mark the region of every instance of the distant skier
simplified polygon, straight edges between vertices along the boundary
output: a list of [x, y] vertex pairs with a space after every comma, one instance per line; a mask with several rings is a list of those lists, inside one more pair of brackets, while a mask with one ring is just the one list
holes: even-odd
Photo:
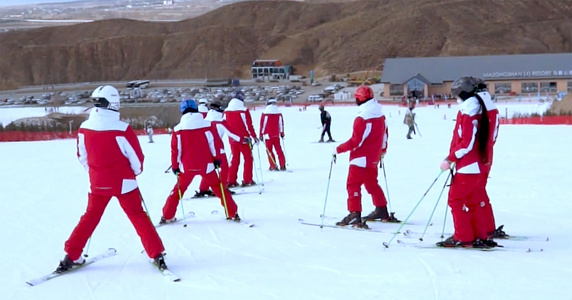
[[228, 141], [230, 142], [232, 157], [230, 164], [227, 182], [230, 188], [238, 186], [237, 177], [241, 154], [244, 160], [243, 169], [243, 179], [242, 186], [248, 186], [256, 184], [253, 180], [253, 157], [251, 147], [253, 143], [259, 143], [253, 125], [251, 115], [249, 109], [244, 106], [244, 93], [239, 89], [232, 93], [232, 98], [224, 112], [224, 118], [229, 130], [237, 135], [241, 138], [242, 142], [238, 142], [233, 140]]
[[324, 142], [324, 136], [327, 132], [329, 138], [327, 142], [335, 142], [332, 137], [330, 130], [331, 124], [331, 115], [325, 109], [324, 104], [320, 104], [319, 106], [321, 123], [322, 123], [322, 131], [321, 136], [319, 142]]
[[153, 128], [150, 124], [147, 128], [147, 132], [149, 140], [149, 143], [154, 143], [153, 138], [153, 132], [154, 134]]
[[82, 123], [78, 131], [77, 144], [77, 153], [80, 162], [89, 173], [90, 186], [87, 209], [65, 244], [66, 255], [55, 272], [60, 273], [65, 272], [74, 266], [83, 264], [86, 260], [81, 257], [82, 251], [98, 224], [105, 209], [112, 197], [116, 197], [135, 228], [138, 235], [148, 256], [153, 259], [159, 268], [167, 269], [163, 255], [164, 247], [161, 240], [147, 214], [141, 206], [142, 199], [136, 177], [142, 173], [144, 157], [138, 139], [131, 127], [126, 123], [119, 120], [120, 99], [118, 91], [112, 86], [107, 85], [96, 88], [93, 92], [91, 98], [95, 106], [91, 111], [88, 119]]
[[[350, 214], [335, 224], [343, 226], [348, 225], [367, 228], [365, 221], [377, 219], [386, 220], [390, 218], [387, 208], [387, 202], [383, 191], [378, 183], [378, 166], [387, 150], [388, 131], [386, 124], [386, 119], [382, 111], [382, 107], [374, 97], [373, 90], [367, 86], [359, 86], [354, 95], [358, 107], [358, 116], [354, 119], [352, 138], [333, 149], [333, 156], [350, 150], [350, 163], [347, 182], [348, 199], [347, 203]], [[362, 220], [361, 215], [362, 210], [361, 197], [361, 190], [362, 184], [371, 195], [375, 210]]]
[[200, 175], [217, 197], [221, 198], [221, 203], [225, 210], [227, 219], [236, 221], [240, 221], [237, 211], [237, 206], [225, 185], [218, 177], [214, 169], [220, 167], [221, 163], [217, 158], [216, 145], [222, 144], [219, 135], [212, 130], [211, 123], [203, 119], [202, 114], [198, 112], [198, 108], [195, 100], [183, 100], [180, 105], [180, 110], [182, 114], [181, 120], [179, 124], [175, 126], [171, 142], [171, 165], [173, 173], [177, 176], [177, 182], [170, 193], [163, 208], [160, 224], [170, 223], [176, 221], [175, 215], [179, 202], [195, 176]]
[[[267, 154], [270, 166], [270, 170], [281, 171], [286, 171], [286, 165], [285, 156], [282, 150], [280, 138], [284, 138], [284, 121], [282, 113], [279, 110], [276, 104], [276, 99], [271, 98], [267, 101], [267, 105], [261, 116], [260, 123], [260, 140], [265, 142], [265, 145], [267, 150]], [[275, 150], [279, 161], [276, 161], [273, 151]], [[279, 166], [276, 164], [279, 163]]]
[[407, 136], [406, 134], [407, 139], [412, 139], [411, 134], [416, 134], [415, 129], [415, 113], [413, 113], [413, 109], [416, 107], [414, 105], [410, 105], [405, 114], [403, 123], [407, 125], [408, 127], [408, 131]]
[[479, 92], [479, 84], [482, 80], [464, 76], [454, 81], [452, 85], [452, 94], [460, 99], [460, 103], [450, 149], [449, 154], [439, 167], [444, 171], [449, 171], [454, 162], [456, 173], [451, 181], [448, 203], [451, 208], [455, 230], [454, 235], [441, 242], [437, 242], [437, 246], [446, 247], [488, 247], [493, 242], [487, 242], [488, 236], [488, 226], [485, 220], [487, 212], [482, 193], [490, 167], [486, 166], [492, 157], [489, 147], [492, 145], [490, 133], [491, 121], [488, 116], [484, 98], [490, 99], [488, 92]]

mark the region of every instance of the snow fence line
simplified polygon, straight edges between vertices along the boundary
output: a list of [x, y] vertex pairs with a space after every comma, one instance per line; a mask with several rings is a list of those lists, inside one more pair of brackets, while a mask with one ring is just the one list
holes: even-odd
[[[44, 132], [10, 131], [0, 131], [0, 142], [40, 141], [63, 139], [77, 139], [77, 130], [72, 131], [60, 132]], [[508, 119], [502, 118], [500, 120], [500, 124], [505, 125], [572, 125], [572, 116], [533, 116], [535, 117], [512, 118]], [[169, 129], [165, 128], [154, 128], [154, 134], [169, 134]], [[144, 129], [137, 129], [139, 130], [134, 130], [137, 135], [147, 135]], [[300, 107], [304, 105], [296, 105]]]
[[[10, 142], [33, 141], [41, 141], [63, 139], [77, 139], [77, 130], [75, 130], [70, 132], [69, 131], [61, 132], [49, 132], [15, 131], [0, 131], [0, 142]], [[154, 134], [168, 134], [169, 130], [165, 128], [154, 128]], [[144, 136], [148, 134], [144, 129], [133, 130], [138, 135]]]

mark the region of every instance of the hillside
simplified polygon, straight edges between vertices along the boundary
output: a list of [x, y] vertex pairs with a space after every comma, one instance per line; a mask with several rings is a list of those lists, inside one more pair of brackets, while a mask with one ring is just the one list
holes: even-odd
[[276, 58], [295, 66], [297, 72], [306, 75], [311, 68], [320, 76], [370, 69], [381, 70], [384, 57], [407, 57], [503, 54], [557, 53], [572, 51], [572, 0], [473, 1], [469, 0], [413, 0], [409, 1], [369, 0], [350, 2], [330, 2], [317, 0], [306, 2], [282, 1], [256, 1], [231, 4], [197, 17], [178, 22], [147, 22], [122, 19], [105, 20], [76, 25], [7, 32], [0, 35], [0, 89], [10, 89], [25, 85], [112, 80], [202, 78], [229, 77], [249, 78], [249, 66], [256, 58]]

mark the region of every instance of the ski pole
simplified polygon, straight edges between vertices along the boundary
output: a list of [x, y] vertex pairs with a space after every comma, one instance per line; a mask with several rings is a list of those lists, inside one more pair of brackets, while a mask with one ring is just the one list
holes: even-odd
[[331, 176], [333, 165], [336, 161], [336, 156], [334, 155], [333, 154], [330, 166], [329, 174], [328, 179], [326, 193], [323, 211], [321, 221], [320, 228], [323, 228], [324, 223], [325, 213], [328, 195], [331, 178]]
[[421, 198], [417, 203], [413, 209], [401, 224], [397, 230], [393, 235], [389, 242], [384, 242], [383, 244], [387, 249], [395, 237], [399, 234], [402, 227], [406, 224], [408, 220], [419, 205], [422, 201], [443, 172], [443, 170], [441, 170], [437, 177], [435, 179]]
[[287, 158], [285, 144], [284, 137], [281, 138], [281, 139], [283, 151], [285, 158], [286, 162], [286, 166], [287, 166], [290, 164], [288, 163], [289, 161]]
[[225, 211], [226, 218], [229, 218], [228, 207], [227, 205], [225, 193], [222, 181], [220, 177], [220, 173], [217, 167], [215, 170], [217, 174], [217, 178], [218, 178], [221, 191], [222, 201], [223, 199], [223, 204]]
[[262, 175], [261, 161], [259, 147], [258, 143], [256, 143], [258, 157], [259, 163], [260, 177], [261, 175], [260, 179], [261, 185], [264, 186], [263, 173]]
[[276, 168], [278, 167], [274, 158], [272, 155], [272, 154], [268, 148], [267, 148], [265, 144], [265, 148], [268, 156]]
[[182, 195], [181, 191], [180, 186], [179, 174], [177, 174], [177, 186], [179, 198], [179, 202], [181, 206], [181, 210], [183, 215], [183, 220], [184, 224], [183, 227], [187, 227], [185, 211], [184, 213], [184, 207], [182, 199]]
[[442, 195], [451, 175], [450, 173], [449, 173], [443, 185], [443, 187], [440, 193], [436, 203], [433, 209], [428, 221], [420, 238], [418, 239], [423, 242], [423, 238], [429, 226], [433, 216], [438, 204], [440, 201]]
[[[253, 171], [256, 181], [257, 181], [262, 184], [260, 185], [258, 185], [259, 195], [261, 195], [263, 191], [263, 190], [262, 186], [264, 185], [263, 182], [259, 181], [258, 174], [256, 170], [256, 165], [254, 157], [254, 155], [252, 152], [253, 148], [253, 144], [249, 142], [250, 147], [251, 151], [251, 154], [253, 158]], [[260, 161], [260, 156], [258, 156], [259, 158]], [[262, 177], [261, 180], [263, 181]], [[259, 150], [258, 153], [259, 155]], [[257, 146], [258, 148], [258, 145]]]
[[390, 199], [388, 185], [386, 174], [385, 165], [382, 160], [381, 162], [383, 171], [384, 178], [386, 187], [387, 195], [387, 202], [389, 207], [389, 211], [392, 212], [390, 201]]
[[89, 256], [88, 254], [90, 246], [91, 241], [91, 237], [90, 235], [87, 245], [86, 250], [84, 256], [85, 257], [87, 258]]
[[[441, 235], [440, 237], [443, 239], [444, 238], [444, 234], [446, 223], [447, 217], [448, 205], [449, 204], [445, 205], [446, 210], [445, 208], [444, 220]], [[453, 171], [453, 167], [450, 168], [451, 183], [454, 177]]]
[[172, 167], [170, 166], [163, 172], [165, 173], [169, 173], [169, 171], [170, 171]]
[[417, 123], [414, 123], [415, 127], [416, 127], [417, 131], [418, 132], [420, 137], [422, 137], [422, 135], [418, 127]]

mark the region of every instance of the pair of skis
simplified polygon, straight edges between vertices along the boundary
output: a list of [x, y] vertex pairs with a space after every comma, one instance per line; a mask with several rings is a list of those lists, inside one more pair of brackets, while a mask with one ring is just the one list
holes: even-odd
[[[40, 284], [61, 276], [71, 273], [79, 269], [81, 269], [96, 262], [116, 255], [117, 253], [116, 249], [110, 248], [99, 255], [93, 256], [87, 259], [83, 264], [79, 265], [75, 265], [66, 271], [59, 273], [55, 271], [49, 274], [36, 278], [35, 278], [25, 282], [31, 286], [36, 286]], [[151, 264], [156, 267], [159, 272], [173, 282], [177, 282], [182, 279], [167, 269], [161, 269], [155, 264], [153, 260], [149, 260]]]
[[[155, 225], [156, 228], [168, 225], [171, 225], [180, 223], [181, 221], [185, 221], [186, 219], [195, 217], [195, 213], [191, 211], [190, 213], [185, 214], [185, 218], [179, 219], [177, 219], [173, 221], [165, 223], [160, 223]], [[247, 222], [243, 220], [238, 221], [232, 220], [225, 220], [232, 223], [234, 223], [239, 224], [248, 227], [253, 227], [256, 225], [253, 223]], [[211, 214], [216, 215], [214, 214], [219, 214], [219, 210], [213, 210], [212, 212], [211, 210]], [[188, 224], [184, 224], [186, 228], [186, 226]]]

